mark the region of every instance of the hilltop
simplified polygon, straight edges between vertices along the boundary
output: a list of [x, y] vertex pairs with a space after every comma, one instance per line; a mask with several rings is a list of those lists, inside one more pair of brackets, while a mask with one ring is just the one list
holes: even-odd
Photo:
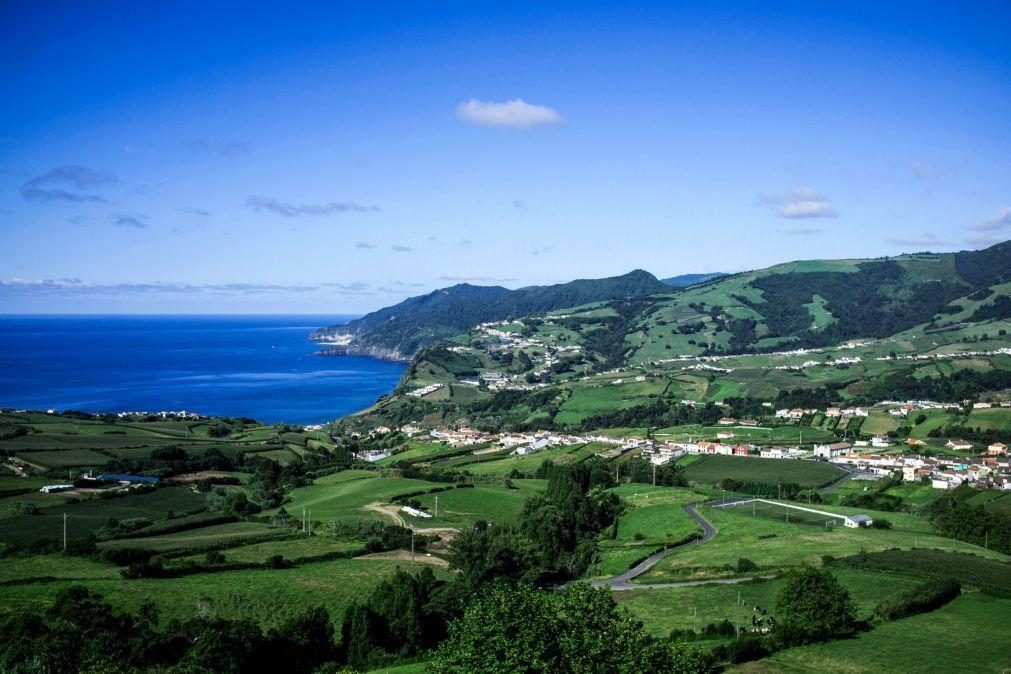
[[488, 321], [504, 320], [589, 303], [664, 292], [669, 289], [648, 272], [636, 270], [624, 275], [602, 279], [582, 280], [548, 286], [534, 286], [511, 290], [498, 286], [480, 286], [460, 284], [406, 300], [396, 305], [379, 310], [343, 325], [326, 327], [313, 333], [310, 338], [326, 342], [334, 342], [347, 347], [348, 352], [403, 359], [411, 357], [422, 347]]
[[[390, 423], [425, 417], [483, 419], [492, 425], [573, 428], [624, 424], [618, 416], [638, 415], [642, 420], [670, 413], [669, 405], [678, 401], [719, 402], [738, 398], [795, 405], [810, 397], [818, 403], [871, 402], [897, 396], [953, 400], [1010, 386], [1011, 349], [1011, 242], [983, 250], [952, 253], [920, 253], [880, 259], [798, 261], [717, 278], [686, 287], [571, 305], [498, 320], [489, 318], [452, 334], [449, 326], [439, 325], [441, 337], [419, 347], [395, 395], [370, 411]], [[476, 306], [483, 317], [493, 313]]]

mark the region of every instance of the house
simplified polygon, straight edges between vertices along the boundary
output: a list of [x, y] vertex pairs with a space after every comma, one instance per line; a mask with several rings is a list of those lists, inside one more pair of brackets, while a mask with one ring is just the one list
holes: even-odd
[[842, 413], [841, 409], [837, 407], [831, 407], [826, 409], [825, 414], [826, 417], [832, 418], [836, 417], [840, 417]]
[[877, 448], [885, 448], [890, 446], [890, 442], [887, 436], [874, 436], [871, 442], [871, 446]]
[[986, 402], [977, 402], [972, 405], [973, 409], [988, 409], [992, 407], [992, 403]]
[[844, 518], [844, 526], [851, 528], [856, 528], [870, 526], [873, 524], [873, 519], [869, 516], [861, 514], [860, 515], [848, 516]]
[[64, 484], [59, 484], [55, 485], [47, 485], [40, 488], [39, 492], [47, 494], [60, 492], [70, 490], [74, 488], [74, 485]]
[[784, 409], [780, 409], [775, 412], [775, 418], [789, 418], [791, 411], [785, 408]]
[[925, 441], [913, 438], [908, 438], [905, 443], [910, 447], [922, 447], [926, 445]]
[[1006, 445], [1001, 443], [994, 443], [989, 445], [987, 449], [987, 454], [992, 456], [999, 455], [1005, 455], [1008, 453], [1008, 449]]
[[726, 417], [719, 419], [718, 424], [726, 426], [729, 425], [733, 425], [737, 423], [737, 419], [729, 417]]
[[802, 419], [805, 413], [803, 409], [799, 408], [795, 408], [789, 412], [789, 418], [797, 420]]
[[744, 445], [737, 445], [733, 447], [733, 455], [738, 456], [747, 456], [749, 452], [748, 451], [748, 446]]
[[717, 439], [731, 439], [735, 437], [734, 431], [718, 431], [716, 435]]
[[815, 446], [814, 449], [815, 456], [819, 458], [830, 459], [850, 451], [853, 447], [848, 443], [841, 442], [837, 443], [825, 444]]
[[759, 453], [761, 458], [776, 459], [787, 459], [791, 457], [789, 450], [781, 447], [773, 447], [766, 449], [761, 449]]
[[947, 442], [945, 446], [950, 449], [958, 451], [970, 451], [973, 447], [972, 443], [968, 441], [960, 439], [952, 439]]
[[744, 426], [758, 426], [758, 421], [754, 419], [745, 419], [740, 421], [740, 424]]

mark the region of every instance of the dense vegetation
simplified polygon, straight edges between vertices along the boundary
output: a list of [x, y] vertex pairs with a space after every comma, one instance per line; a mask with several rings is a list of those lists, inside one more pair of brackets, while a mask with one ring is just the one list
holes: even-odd
[[591, 280], [578, 280], [563, 284], [509, 290], [496, 286], [477, 286], [462, 284], [406, 300], [394, 306], [377, 311], [343, 325], [317, 331], [316, 336], [338, 333], [355, 335], [355, 346], [361, 348], [376, 347], [408, 356], [412, 355], [421, 347], [435, 340], [470, 328], [479, 323], [514, 318], [601, 301], [663, 292], [671, 289], [650, 274], [640, 270], [616, 277]]

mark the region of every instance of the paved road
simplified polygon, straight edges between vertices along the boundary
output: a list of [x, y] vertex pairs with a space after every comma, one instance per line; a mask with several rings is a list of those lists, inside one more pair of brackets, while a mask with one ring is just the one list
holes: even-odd
[[[621, 590], [640, 589], [654, 587], [672, 587], [696, 585], [703, 583], [698, 581], [679, 583], [652, 585], [631, 584], [629, 581], [643, 574], [664, 557], [674, 552], [706, 543], [716, 535], [717, 531], [713, 526], [696, 512], [694, 504], [684, 506], [686, 511], [704, 530], [704, 535], [687, 543], [655, 553], [624, 573], [607, 579], [598, 580], [593, 583], [593, 587], [609, 587], [613, 590]], [[738, 583], [739, 579], [729, 579]], [[724, 581], [708, 581], [711, 582], [728, 582]]]

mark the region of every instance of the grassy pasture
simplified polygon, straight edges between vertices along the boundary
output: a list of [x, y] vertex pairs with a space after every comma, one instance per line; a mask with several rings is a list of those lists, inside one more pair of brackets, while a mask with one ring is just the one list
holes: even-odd
[[622, 409], [648, 403], [651, 397], [659, 396], [666, 387], [667, 381], [660, 379], [653, 379], [642, 382], [627, 382], [619, 385], [595, 386], [575, 386], [570, 397], [561, 407], [556, 417], [557, 422], [563, 424], [573, 424], [581, 422], [584, 418], [594, 414]]
[[707, 455], [685, 467], [685, 477], [694, 482], [713, 484], [724, 478], [769, 483], [795, 483], [805, 487], [813, 487], [820, 486], [842, 477], [845, 473], [838, 468], [827, 463], [789, 459], [764, 459], [755, 457]]
[[144, 548], [161, 552], [174, 552], [193, 549], [202, 550], [231, 545], [239, 541], [278, 537], [287, 535], [291, 530], [282, 527], [254, 522], [230, 522], [165, 534], [132, 538], [125, 538], [106, 541], [99, 544], [100, 549]]
[[640, 484], [625, 484], [610, 490], [623, 498], [629, 508], [620, 517], [614, 540], [604, 539], [599, 542], [600, 554], [599, 565], [590, 571], [596, 576], [611, 576], [627, 570], [633, 562], [666, 545], [677, 543], [701, 529], [683, 508], [687, 504], [704, 500], [705, 496], [689, 489], [666, 487], [656, 487]]
[[298, 518], [303, 507], [312, 510], [312, 519], [324, 522], [376, 520], [390, 522], [390, 518], [382, 513], [367, 509], [367, 505], [374, 502], [386, 502], [398, 495], [420, 490], [447, 486], [443, 484], [413, 479], [380, 477], [378, 471], [352, 470], [318, 478], [313, 485], [295, 489], [291, 493], [291, 501], [283, 506], [292, 517]]
[[[339, 539], [323, 536], [310, 536], [300, 535], [253, 543], [229, 548], [223, 551], [226, 563], [264, 563], [274, 555], [281, 555], [286, 561], [305, 560], [320, 557], [337, 552], [355, 552], [363, 548], [362, 541]], [[203, 563], [204, 554], [195, 554], [171, 559], [172, 564]]]
[[989, 409], [976, 409], [972, 410], [966, 423], [969, 427], [991, 430], [1005, 431], [1011, 433], [1011, 408], [991, 408]]
[[68, 517], [68, 537], [72, 540], [82, 538], [105, 525], [109, 519], [147, 518], [153, 520], [165, 519], [170, 511], [177, 515], [197, 512], [207, 508], [207, 498], [184, 487], [164, 487], [147, 493], [130, 495], [109, 499], [91, 498], [75, 503], [42, 508], [37, 515], [0, 518], [0, 543], [26, 544], [46, 538], [57, 540], [62, 538], [64, 512]]
[[964, 595], [935, 611], [881, 624], [850, 639], [789, 649], [775, 654], [769, 658], [741, 666], [731, 671], [755, 674], [770, 672], [844, 672], [853, 674], [872, 673], [888, 671], [915, 674], [931, 671], [978, 673], [1007, 671], [1011, 664], [1011, 642], [1007, 638], [1007, 618], [1011, 613], [1011, 600], [994, 598], [983, 594], [975, 593]]
[[[340, 620], [349, 603], [365, 596], [385, 577], [393, 573], [397, 567], [411, 569], [410, 563], [382, 560], [337, 559], [280, 569], [256, 569], [196, 574], [166, 579], [95, 579], [0, 586], [0, 618], [26, 610], [40, 611], [49, 606], [59, 591], [76, 583], [100, 593], [114, 606], [136, 612], [147, 600], [153, 602], [161, 611], [162, 620], [194, 618], [203, 611], [225, 619], [249, 619], [267, 628], [276, 626], [311, 607], [322, 605], [329, 611], [332, 619]], [[450, 573], [433, 567], [437, 577], [448, 578]]]
[[518, 517], [527, 498], [542, 491], [546, 486], [546, 480], [513, 480], [516, 490], [497, 485], [477, 485], [472, 488], [454, 489], [434, 494], [427, 494], [416, 497], [429, 512], [435, 514], [435, 497], [438, 497], [438, 506], [439, 514], [422, 522], [409, 517], [404, 518], [419, 526], [430, 527], [461, 527], [470, 526], [478, 520], [501, 522], [512, 521]]
[[54, 469], [80, 467], [100, 467], [112, 460], [109, 456], [90, 449], [64, 449], [49, 451], [45, 450], [17, 452], [16, 458], [44, 469]]
[[474, 475], [507, 475], [514, 469], [524, 472], [533, 472], [544, 460], [550, 460], [558, 464], [576, 463], [590, 457], [597, 451], [601, 450], [602, 446], [596, 443], [590, 443], [586, 445], [559, 446], [520, 456], [505, 454], [499, 459], [470, 464], [461, 464], [460, 468], [464, 468]]
[[929, 522], [914, 515], [842, 508], [835, 506], [818, 506], [833, 512], [850, 513], [865, 512], [873, 517], [889, 519], [893, 524], [892, 530], [866, 529], [853, 529], [837, 526], [829, 529], [750, 515], [750, 510], [706, 508], [699, 512], [718, 529], [716, 537], [704, 545], [677, 552], [667, 557], [637, 580], [644, 583], [667, 582], [734, 575], [727, 569], [735, 567], [738, 557], [744, 556], [756, 563], [763, 572], [788, 568], [806, 563], [818, 564], [823, 555], [839, 557], [855, 554], [863, 550], [870, 552], [892, 548], [930, 548], [975, 554], [987, 558], [1007, 561], [1009, 557], [991, 550], [943, 537], [933, 532]]
[[[696, 629], [727, 619], [736, 622], [736, 601], [740, 591], [743, 623], [749, 624], [753, 606], [758, 605], [774, 614], [776, 596], [785, 581], [780, 578], [732, 585], [716, 584], [675, 588], [662, 588], [612, 592], [612, 597], [643, 623], [650, 632], [658, 636], [664, 636], [674, 629], [693, 629], [693, 616]], [[922, 579], [912, 575], [877, 571], [832, 570], [854, 599], [859, 615], [866, 617], [882, 599], [899, 593], [921, 583]]]

